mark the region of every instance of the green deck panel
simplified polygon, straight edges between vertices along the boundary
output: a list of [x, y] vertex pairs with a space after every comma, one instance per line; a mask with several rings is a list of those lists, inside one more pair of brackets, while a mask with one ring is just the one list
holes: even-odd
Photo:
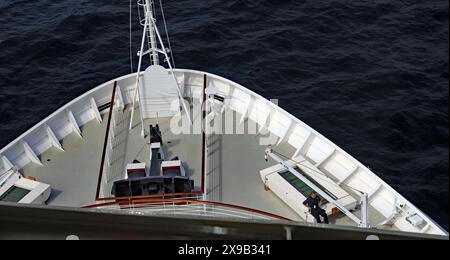
[[[295, 188], [303, 195], [308, 198], [314, 190], [297, 177], [292, 173], [288, 171], [286, 171], [279, 173], [281, 177], [282, 177], [290, 184]], [[318, 187], [325, 192], [330, 196], [335, 199], [337, 199], [337, 198], [311, 177], [304, 173], [299, 167], [295, 167], [295, 171], [296, 170], [300, 173], [306, 178], [313, 183]], [[325, 204], [329, 202], [324, 198], [320, 198], [322, 199], [322, 203]]]
[[24, 189], [19, 187], [13, 186], [5, 193], [1, 196], [0, 197], [0, 201], [5, 202], [12, 202], [16, 203], [23, 199], [23, 198], [31, 192], [30, 190]]

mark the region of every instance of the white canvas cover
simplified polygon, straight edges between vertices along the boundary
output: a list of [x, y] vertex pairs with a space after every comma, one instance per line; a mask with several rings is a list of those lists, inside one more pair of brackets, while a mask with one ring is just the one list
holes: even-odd
[[180, 103], [176, 80], [174, 78], [164, 67], [157, 65], [148, 67], [145, 71], [139, 87], [139, 98], [141, 113], [143, 119], [159, 118], [164, 117], [169, 117], [180, 114]]

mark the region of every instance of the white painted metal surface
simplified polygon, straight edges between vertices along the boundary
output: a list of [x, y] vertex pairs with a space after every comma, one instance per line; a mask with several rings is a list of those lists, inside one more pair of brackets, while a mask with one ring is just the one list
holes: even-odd
[[[298, 157], [292, 160], [286, 161], [271, 151], [269, 148], [266, 154], [274, 159], [278, 164], [265, 170], [261, 171], [261, 175], [263, 183], [302, 217], [309, 222], [315, 220], [309, 213], [307, 208], [302, 205], [302, 202], [306, 200], [307, 196], [303, 195], [278, 174], [287, 170], [291, 172], [329, 202], [328, 204], [324, 205], [324, 209], [328, 215], [331, 215], [334, 207], [338, 208], [361, 227], [368, 227], [368, 223], [363, 223], [359, 218], [349, 211], [355, 209], [357, 201], [347, 192], [336, 184], [329, 178], [325, 176], [316, 168], [312, 165], [303, 157]], [[315, 184], [298, 172], [294, 167], [297, 167], [327, 190], [322, 190]], [[331, 193], [335, 198], [331, 197], [326, 191]]]
[[[138, 0], [138, 6], [142, 6], [144, 10], [144, 21], [143, 25], [144, 27], [140, 50], [138, 54], [139, 58], [136, 85], [137, 93], [136, 91], [132, 103], [133, 105], [131, 115], [130, 130], [133, 126], [133, 121], [136, 105], [138, 95], [144, 99], [139, 101], [144, 108], [141, 107], [141, 124], [147, 118], [152, 118], [147, 116], [149, 103], [148, 97], [152, 90], [158, 93], [152, 97], [155, 98], [160, 99], [162, 94], [164, 95], [164, 100], [166, 99], [166, 95], [172, 95], [173, 85], [176, 85], [176, 89], [179, 99], [183, 101], [183, 93], [177, 78], [175, 75], [171, 59], [169, 57], [168, 52], [163, 41], [158, 29], [154, 15], [154, 2], [150, 0]], [[150, 53], [151, 53], [151, 64], [157, 68], [159, 65], [159, 53], [163, 54], [166, 62], [170, 70], [169, 74], [173, 81], [169, 82], [163, 73], [156, 70], [151, 73], [155, 73], [156, 78], [169, 88], [166, 89], [167, 93], [162, 93], [158, 92], [159, 88], [153, 89], [150, 88], [149, 83], [141, 84], [141, 77], [139, 76], [142, 68], [142, 62], [143, 56]], [[147, 76], [151, 72], [144, 73], [144, 79], [147, 78], [147, 82], [152, 81], [153, 77], [151, 79]], [[189, 111], [185, 103], [186, 102], [180, 102], [184, 110], [185, 111]], [[191, 124], [193, 122], [189, 113], [185, 113], [185, 115]], [[149, 49], [144, 52], [144, 48], [147, 41], [149, 45]], [[146, 93], [138, 93], [143, 91]], [[141, 133], [144, 135], [145, 131]], [[157, 102], [160, 103], [159, 99]], [[179, 107], [178, 103], [176, 106]], [[163, 113], [168, 113], [164, 111]]]
[[30, 191], [24, 197], [20, 199], [17, 203], [24, 204], [38, 204], [43, 205], [49, 199], [51, 192], [51, 186], [47, 184], [24, 178], [17, 172], [12, 172], [8, 177], [0, 181], [0, 196], [8, 192], [11, 188], [15, 187], [24, 189]]
[[145, 120], [155, 118], [171, 117], [180, 114], [180, 110], [181, 104], [179, 99], [177, 83], [167, 70], [161, 66], [155, 65], [149, 67], [145, 70], [143, 79], [140, 84], [139, 89], [139, 100], [141, 113], [141, 117]]
[[[40, 157], [55, 148], [61, 153], [69, 149], [76, 149], [76, 147], [66, 147], [63, 141], [74, 134], [79, 140], [83, 141], [83, 126], [94, 120], [102, 124], [102, 115], [107, 112], [98, 110], [109, 105], [114, 82], [118, 83], [117, 93], [114, 99], [115, 108], [113, 112], [111, 128], [112, 136], [108, 139], [107, 166], [105, 170], [104, 187], [101, 192], [106, 196], [109, 191], [108, 184], [123, 175], [124, 159], [123, 154], [113, 154], [112, 148], [127, 142], [127, 138], [135, 132], [131, 129], [137, 126], [134, 113], [138, 103], [141, 107], [141, 126], [143, 134], [144, 119], [154, 117], [158, 106], [167, 110], [167, 100], [163, 104], [157, 104], [157, 99], [167, 95], [180, 101], [187, 97], [193, 100], [202, 100], [204, 92], [204, 75], [208, 80], [207, 87], [216, 89], [216, 94], [224, 99], [220, 112], [230, 109], [238, 115], [240, 124], [249, 119], [257, 124], [260, 132], [266, 130], [278, 139], [274, 142], [277, 146], [286, 145], [293, 151], [289, 156], [293, 158], [301, 156], [319, 170], [342, 186], [349, 186], [368, 194], [367, 201], [371, 209], [380, 213], [384, 218], [379, 228], [395, 228], [402, 231], [444, 235], [449, 234], [430, 218], [381, 179], [368, 168], [316, 131], [272, 102], [240, 85], [224, 78], [200, 71], [174, 69], [154, 19], [152, 1], [148, 0], [140, 0], [138, 5], [144, 8], [145, 18], [142, 22], [144, 27], [140, 52], [138, 72], [115, 79], [93, 89], [65, 105], [0, 150], [0, 176], [5, 177], [11, 169], [23, 169], [32, 165], [46, 169]], [[152, 65], [159, 65], [159, 54], [163, 55], [169, 68], [165, 72], [158, 66], [158, 72], [146, 74], [142, 72], [142, 57], [147, 54], [151, 55]], [[191, 124], [196, 120], [191, 120], [191, 115], [185, 102], [180, 102], [185, 116]], [[150, 49], [144, 52], [147, 35], [150, 39]], [[131, 116], [124, 111], [127, 106], [131, 106]], [[239, 151], [243, 156], [250, 151]], [[220, 164], [228, 164], [234, 162], [224, 161]], [[127, 132], [121, 125], [128, 125]], [[167, 77], [162, 80], [163, 71]], [[120, 151], [126, 153], [126, 147]], [[91, 170], [96, 173], [97, 168]]]
[[[232, 93], [235, 89], [239, 89], [240, 93], [245, 93], [251, 97], [250, 113], [244, 113], [245, 106], [233, 106], [239, 113], [255, 119], [263, 125], [269, 108], [272, 116], [268, 117], [265, 125], [270, 126], [276, 136], [282, 136], [297, 151], [295, 155], [302, 155], [332, 177], [347, 185], [354, 187], [369, 194], [369, 205], [384, 215], [386, 219], [391, 218], [393, 213], [397, 212], [393, 225], [402, 231], [447, 235], [447, 232], [440, 227], [430, 218], [392, 188], [361, 163], [310, 127], [281, 108], [253, 92], [235, 83], [221, 77], [204, 72], [187, 70], [174, 70], [177, 78], [184, 78], [184, 88], [190, 90], [186, 93], [195, 93], [202, 88], [204, 74], [210, 79], [211, 85], [217, 84], [217, 88], [224, 93]], [[30, 147], [37, 156], [54, 145], [54, 139], [47, 134], [47, 125], [52, 129], [56, 138], [60, 140], [72, 133], [79, 133], [74, 125], [74, 120], [79, 127], [96, 118], [91, 110], [91, 98], [95, 99], [96, 103], [100, 106], [108, 103], [111, 95], [113, 82], [117, 80], [120, 86], [126, 105], [131, 103], [135, 92], [136, 74], [130, 74], [106, 83], [90, 91], [67, 104], [22, 135], [1, 150], [3, 165], [13, 165], [20, 169], [32, 162], [23, 145], [23, 141], [29, 141]], [[426, 221], [427, 229], [418, 229], [405, 219], [415, 213]], [[286, 131], [287, 125], [279, 125], [281, 116], [294, 124]], [[67, 111], [72, 111], [73, 119], [69, 120]]]

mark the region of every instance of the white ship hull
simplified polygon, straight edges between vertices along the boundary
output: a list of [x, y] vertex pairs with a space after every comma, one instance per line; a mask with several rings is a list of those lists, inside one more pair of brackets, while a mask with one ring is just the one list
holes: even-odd
[[[264, 163], [264, 146], [257, 143], [262, 132], [268, 132], [275, 141], [272, 148], [292, 159], [300, 155], [359, 202], [359, 198], [347, 187], [368, 193], [370, 213], [369, 220], [372, 227], [376, 228], [427, 234], [448, 235], [440, 226], [361, 163], [329, 140], [303, 122], [270, 101], [238, 84], [218, 76], [203, 72], [177, 69], [175, 75], [185, 98], [202, 103], [205, 74], [207, 79], [207, 87], [212, 87], [225, 99], [215, 117], [222, 117], [228, 113], [233, 114], [238, 125], [250, 122], [257, 126], [255, 134], [219, 134], [222, 144], [214, 149], [221, 151], [222, 155], [214, 159], [210, 148], [205, 164], [210, 173], [201, 177], [201, 135], [192, 134], [193, 138], [180, 137], [181, 142], [186, 139], [185, 146], [173, 146], [178, 156], [188, 158], [192, 177], [198, 185], [203, 181], [201, 199], [220, 203], [237, 205], [274, 214], [295, 221], [306, 222], [304, 214], [296, 210], [289, 194], [283, 194], [291, 188], [287, 182], [266, 183], [259, 173], [277, 162]], [[69, 207], [80, 207], [114, 201], [99, 198], [111, 197], [110, 190], [112, 182], [121, 178], [122, 168], [114, 174], [113, 166], [106, 170], [96, 195], [97, 178], [107, 118], [114, 82], [117, 82], [117, 93], [115, 97], [114, 111], [121, 111], [121, 120], [129, 122], [131, 117], [129, 111], [135, 95], [136, 83], [136, 74], [130, 74], [102, 84], [65, 105], [9, 144], [0, 151], [0, 175], [16, 168], [25, 177], [33, 176], [39, 180], [44, 180], [57, 191], [48, 204]], [[142, 126], [136, 120], [134, 128], [130, 130], [125, 126], [119, 129], [120, 122], [113, 122], [114, 137], [121, 135], [115, 131], [123, 131], [126, 154], [139, 148]], [[357, 225], [341, 214], [334, 219], [334, 225]], [[116, 160], [130, 161], [126, 155], [116, 155]], [[192, 112], [194, 126], [201, 113]], [[149, 211], [142, 210], [142, 214], [155, 214], [154, 204]], [[243, 158], [248, 164], [236, 162], [234, 158]], [[111, 144], [111, 150], [118, 149], [118, 145]], [[412, 222], [410, 218], [419, 219], [419, 223]], [[232, 213], [229, 218], [234, 218], [238, 214]], [[110, 167], [115, 162], [108, 161]], [[49, 161], [45, 158], [56, 158]], [[221, 169], [215, 172], [212, 168]], [[173, 214], [182, 211], [174, 210]]]

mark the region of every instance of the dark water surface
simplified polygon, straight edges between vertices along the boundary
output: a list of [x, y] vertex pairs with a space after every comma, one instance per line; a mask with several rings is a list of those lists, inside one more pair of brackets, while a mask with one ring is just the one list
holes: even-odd
[[[165, 9], [177, 67], [202, 70], [221, 75], [245, 86], [268, 98], [279, 98], [281, 106], [326, 136], [375, 171], [381, 177], [444, 227], [449, 228], [449, 117], [449, 45], [449, 5], [447, 0], [414, 1], [370, 0], [226, 0], [164, 0]], [[129, 49], [129, 8], [127, 0], [0, 0], [0, 148], [64, 104], [99, 84], [130, 72]], [[133, 52], [138, 51], [140, 32], [136, 14], [133, 21]]]

